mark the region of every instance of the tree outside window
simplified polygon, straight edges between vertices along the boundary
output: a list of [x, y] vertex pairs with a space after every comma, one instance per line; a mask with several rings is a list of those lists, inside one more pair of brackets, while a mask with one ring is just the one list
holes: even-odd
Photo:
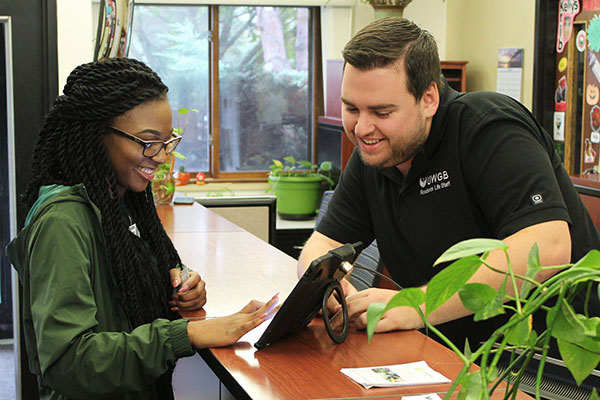
[[311, 149], [313, 94], [311, 88], [310, 60], [312, 59], [310, 9], [306, 7], [287, 7], [135, 5], [129, 56], [144, 61], [157, 72], [169, 87], [169, 100], [174, 111], [174, 127], [184, 124], [176, 110], [182, 107], [198, 109], [199, 113], [189, 114], [183, 140], [178, 150], [188, 157], [184, 162], [186, 170], [207, 172], [214, 177], [234, 176], [238, 177], [257, 176], [256, 171], [266, 171], [271, 160], [290, 155], [298, 159], [310, 159]]

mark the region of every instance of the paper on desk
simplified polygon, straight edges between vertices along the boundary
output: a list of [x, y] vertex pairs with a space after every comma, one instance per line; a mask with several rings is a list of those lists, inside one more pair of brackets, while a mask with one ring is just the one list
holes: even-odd
[[430, 368], [425, 361], [420, 361], [412, 363], [382, 366], [359, 368], [342, 368], [341, 372], [350, 378], [368, 389], [372, 387], [388, 387], [418, 385], [446, 383], [451, 382], [448, 378]]
[[414, 395], [402, 396], [402, 400], [443, 400], [435, 393], [430, 393], [432, 394], [418, 395]]

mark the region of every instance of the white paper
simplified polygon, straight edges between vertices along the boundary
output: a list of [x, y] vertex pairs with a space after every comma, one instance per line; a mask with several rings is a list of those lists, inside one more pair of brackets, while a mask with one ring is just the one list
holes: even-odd
[[408, 386], [447, 383], [451, 382], [449, 379], [429, 367], [425, 361], [414, 362], [414, 363], [358, 368], [342, 368], [341, 372], [356, 382], [368, 389], [372, 387], [385, 387]]
[[432, 394], [416, 395], [402, 396], [402, 400], [443, 400], [435, 393], [430, 393]]

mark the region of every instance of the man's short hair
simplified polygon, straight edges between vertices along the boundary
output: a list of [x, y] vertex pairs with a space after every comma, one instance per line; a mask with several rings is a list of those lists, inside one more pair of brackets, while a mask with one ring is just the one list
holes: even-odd
[[440, 90], [441, 86], [441, 69], [436, 41], [429, 32], [420, 28], [412, 22], [406, 19], [395, 17], [389, 17], [376, 20], [362, 29], [347, 43], [342, 52], [345, 62], [360, 70], [366, 71], [377, 68], [394, 67], [403, 61], [407, 77], [407, 88], [417, 101], [421, 99], [423, 95], [433, 81]]

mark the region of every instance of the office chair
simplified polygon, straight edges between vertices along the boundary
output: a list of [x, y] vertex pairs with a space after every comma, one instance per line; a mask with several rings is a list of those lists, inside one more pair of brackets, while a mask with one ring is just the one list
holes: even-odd
[[[378, 249], [376, 239], [371, 244], [364, 249], [357, 258], [354, 264], [360, 266], [382, 273], [384, 267], [380, 260], [380, 255]], [[379, 284], [380, 278], [376, 275], [362, 269], [354, 268], [349, 278], [350, 281], [357, 290], [363, 290], [372, 287], [377, 287]], [[317, 226], [325, 213], [333, 193], [331, 190], [323, 193], [322, 199], [318, 215], [317, 215], [315, 227]]]

